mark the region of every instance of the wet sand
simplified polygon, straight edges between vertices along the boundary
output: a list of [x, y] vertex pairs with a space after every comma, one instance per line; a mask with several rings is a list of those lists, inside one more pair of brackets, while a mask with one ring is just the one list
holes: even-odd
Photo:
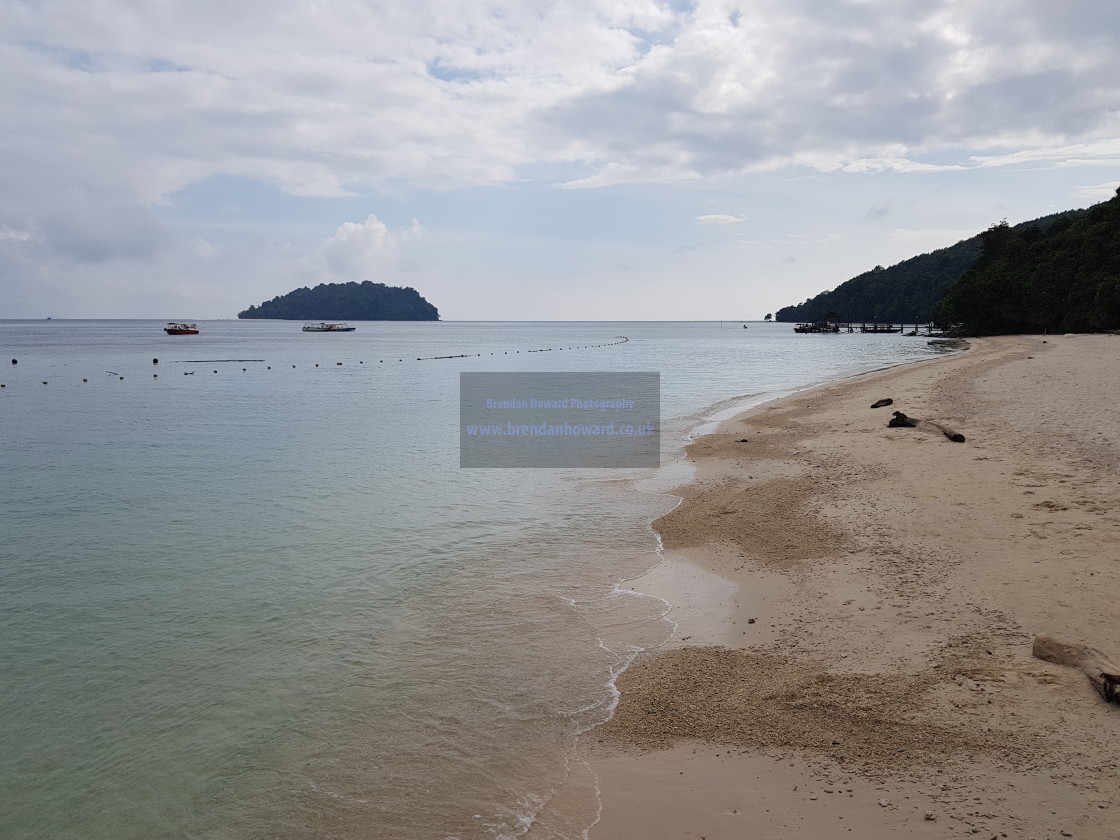
[[[602, 813], [590, 840], [854, 837], [1120, 838], [1120, 707], [1105, 704], [1081, 672], [1031, 657], [1036, 634], [1094, 646], [1120, 662], [1120, 364], [1120, 336], [983, 338], [963, 353], [797, 393], [726, 422], [689, 448], [696, 478], [678, 491], [683, 503], [655, 523], [667, 550], [664, 564], [628, 586], [667, 598], [680, 628], [671, 642], [636, 662], [620, 679], [621, 702], [614, 718], [589, 736], [591, 759], [602, 794]], [[966, 442], [952, 442], [935, 426], [887, 428], [894, 410], [960, 431]], [[887, 396], [895, 405], [872, 410], [871, 403]]]

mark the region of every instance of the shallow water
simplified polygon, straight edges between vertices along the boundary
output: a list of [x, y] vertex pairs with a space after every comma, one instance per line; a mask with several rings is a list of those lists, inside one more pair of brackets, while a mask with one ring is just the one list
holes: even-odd
[[807, 384], [930, 355], [925, 339], [871, 335], [797, 336], [788, 325], [693, 323], [361, 323], [353, 334], [304, 334], [291, 322], [207, 322], [199, 336], [168, 337], [150, 321], [0, 321], [0, 394], [2, 539], [0, 543], [0, 786], [0, 837], [90, 839], [307, 837], [578, 837], [596, 814], [594, 781], [574, 757], [575, 737], [611, 714], [614, 678], [637, 651], [660, 643], [672, 631], [665, 602], [617, 587], [657, 563], [657, 541], [648, 523], [674, 503], [648, 470], [459, 469], [458, 378], [463, 371], [659, 371], [662, 385], [662, 463], [678, 456], [689, 432], [714, 412]]

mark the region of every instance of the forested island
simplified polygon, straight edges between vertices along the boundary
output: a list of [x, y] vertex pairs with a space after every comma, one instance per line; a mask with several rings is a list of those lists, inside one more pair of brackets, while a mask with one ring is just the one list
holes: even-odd
[[335, 284], [321, 284], [312, 288], [300, 288], [238, 313], [239, 319], [284, 319], [318, 321], [344, 320], [365, 321], [439, 321], [439, 311], [412, 287], [392, 287], [370, 281]]
[[958, 332], [974, 335], [989, 334], [1104, 331], [1120, 329], [1120, 189], [1114, 197], [1074, 217], [1063, 218], [1042, 229], [998, 223], [982, 234], [983, 252], [959, 282], [949, 288], [932, 313], [938, 322], [959, 325]]
[[[800, 304], [782, 308], [776, 313], [775, 320], [782, 322], [815, 322], [833, 315], [846, 322], [889, 323], [923, 323], [933, 321], [935, 307], [952, 285], [958, 282], [979, 258], [984, 249], [984, 234], [978, 234], [955, 245], [917, 256], [887, 268], [878, 266]], [[1025, 222], [1012, 228], [1026, 236], [1036, 236], [1059, 222], [1086, 214], [1086, 210], [1071, 210]]]

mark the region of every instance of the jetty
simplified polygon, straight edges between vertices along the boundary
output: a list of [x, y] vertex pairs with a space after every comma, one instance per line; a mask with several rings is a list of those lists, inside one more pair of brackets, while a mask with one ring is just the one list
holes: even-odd
[[886, 334], [901, 334], [907, 336], [935, 336], [943, 334], [940, 328], [932, 323], [921, 323], [915, 322], [911, 324], [897, 323], [862, 322], [858, 323], [842, 321], [838, 319], [826, 318], [813, 322], [797, 323], [794, 328], [795, 333], [847, 333]]

